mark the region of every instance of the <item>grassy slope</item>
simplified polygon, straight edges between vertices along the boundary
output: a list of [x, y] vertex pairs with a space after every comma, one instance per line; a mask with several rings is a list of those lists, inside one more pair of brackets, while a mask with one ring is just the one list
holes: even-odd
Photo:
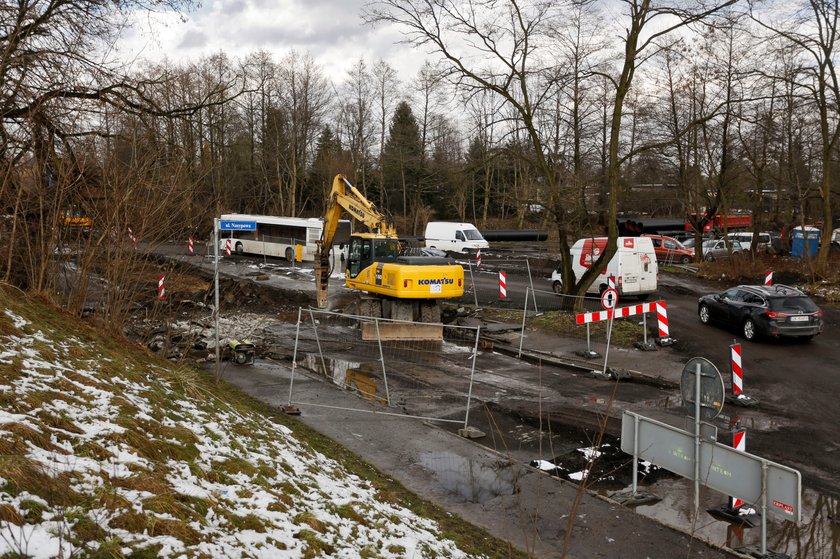
[[0, 287], [0, 556], [9, 557], [62, 553], [94, 557], [148, 557], [164, 554], [207, 557], [232, 555], [311, 557], [340, 554], [364, 557], [455, 556], [521, 557], [522, 553], [411, 493], [334, 442], [228, 386], [217, 386], [197, 369], [164, 361], [122, 340], [110, 337], [45, 303], [7, 287]]

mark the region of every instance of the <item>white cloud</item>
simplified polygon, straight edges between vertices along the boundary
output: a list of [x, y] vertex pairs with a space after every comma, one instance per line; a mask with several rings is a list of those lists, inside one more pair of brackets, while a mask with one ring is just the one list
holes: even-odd
[[361, 11], [367, 0], [216, 0], [195, 11], [184, 14], [138, 14], [119, 46], [120, 56], [126, 60], [160, 60], [166, 57], [174, 61], [196, 60], [204, 56], [224, 52], [230, 57], [239, 58], [260, 50], [273, 52], [277, 61], [292, 50], [309, 53], [335, 82], [342, 82], [350, 66], [362, 56], [370, 65], [381, 57], [399, 71], [403, 80], [411, 79], [423, 63], [424, 53], [399, 42], [402, 36], [394, 26], [372, 26], [364, 23]]

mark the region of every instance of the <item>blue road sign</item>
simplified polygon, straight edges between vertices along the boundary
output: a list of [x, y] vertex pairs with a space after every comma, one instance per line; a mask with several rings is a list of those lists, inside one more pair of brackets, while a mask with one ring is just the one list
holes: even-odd
[[223, 220], [219, 222], [219, 226], [220, 230], [227, 230], [231, 231], [235, 230], [242, 231], [253, 231], [257, 230], [257, 225], [255, 221], [227, 221]]

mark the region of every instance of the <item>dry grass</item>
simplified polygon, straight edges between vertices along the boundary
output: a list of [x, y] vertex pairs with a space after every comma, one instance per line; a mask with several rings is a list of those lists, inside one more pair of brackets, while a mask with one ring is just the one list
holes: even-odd
[[[127, 431], [106, 435], [99, 441], [85, 441], [75, 447], [77, 456], [105, 460], [113, 458], [108, 446], [113, 443], [149, 461], [149, 468], [129, 463], [130, 476], [101, 474], [103, 484], [90, 494], [79, 494], [71, 488], [81, 482], [73, 472], [51, 475], [26, 456], [29, 444], [58, 453], [64, 452], [50, 441], [51, 433], [62, 439], [82, 431], [60, 412], [39, 412], [41, 432], [21, 424], [7, 424], [2, 427], [12, 434], [0, 437], [0, 490], [14, 497], [26, 491], [47, 502], [25, 500], [17, 511], [6, 506], [0, 509], [0, 519], [15, 523], [38, 522], [49, 513], [54, 520], [58, 510], [78, 527], [73, 539], [98, 542], [97, 550], [90, 550], [90, 557], [122, 557], [125, 543], [107, 535], [98, 524], [88, 519], [92, 510], [110, 510], [109, 527], [139, 534], [174, 536], [189, 546], [200, 542], [203, 536], [189, 523], [202, 522], [211, 508], [241, 530], [265, 531], [270, 524], [254, 515], [237, 516], [224, 511], [224, 503], [176, 494], [167, 478], [167, 460], [187, 462], [193, 474], [209, 481], [234, 485], [233, 475], [247, 475], [275, 497], [268, 510], [287, 513], [294, 508], [297, 497], [312, 490], [306, 479], [293, 478], [294, 470], [286, 464], [272, 465], [231, 458], [205, 473], [196, 465], [198, 437], [185, 427], [167, 425], [143, 416], [137, 406], [119, 395], [120, 385], [111, 381], [115, 376], [146, 387], [142, 394], [150, 408], [143, 410], [153, 417], [182, 421], [185, 415], [175, 402], [187, 399], [210, 411], [201, 403], [211, 401], [241, 416], [256, 414], [266, 420], [293, 428], [296, 437], [313, 448], [301, 450], [303, 454], [321, 453], [335, 459], [354, 475], [374, 480], [382, 496], [433, 520], [466, 551], [491, 557], [522, 557], [517, 553], [495, 551], [502, 548], [491, 536], [412, 494], [333, 441], [269, 407], [246, 396], [229, 386], [218, 386], [199, 370], [183, 365], [172, 370], [171, 364], [144, 350], [53, 307], [45, 298], [31, 298], [0, 286], [0, 304], [33, 323], [23, 329], [30, 334], [39, 330], [62, 344], [49, 348], [44, 343], [38, 348], [72, 366], [99, 371], [94, 379], [79, 373], [63, 373], [53, 379], [49, 387], [20, 396], [0, 391], [0, 403], [7, 412], [30, 414], [50, 401], [62, 401], [71, 406], [94, 402], [86, 387], [115, 392], [111, 404], [119, 411], [115, 422]], [[336, 549], [318, 537], [332, 528], [310, 513], [296, 517], [304, 528], [296, 536], [305, 542], [305, 558], [334, 554]], [[255, 435], [264, 425], [238, 425], [231, 435], [240, 439], [239, 451], [260, 444]], [[337, 513], [361, 524], [366, 521], [363, 502], [336, 508]], [[0, 366], [0, 383], [10, 383], [21, 375], [22, 363], [18, 360]], [[121, 490], [148, 492], [143, 502], [146, 512], [136, 512]], [[9, 317], [0, 312], [0, 335], [20, 334]], [[156, 557], [159, 545], [130, 551], [132, 557]], [[272, 481], [288, 473], [289, 479], [281, 484]], [[361, 555], [375, 557], [377, 550], [364, 550]], [[286, 549], [286, 543], [271, 541], [280, 549]], [[168, 382], [169, 390], [156, 380]]]

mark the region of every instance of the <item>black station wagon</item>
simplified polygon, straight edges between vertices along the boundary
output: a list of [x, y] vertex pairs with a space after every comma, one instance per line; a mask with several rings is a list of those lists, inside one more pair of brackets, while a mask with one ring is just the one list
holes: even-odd
[[822, 332], [823, 322], [823, 311], [805, 294], [799, 290], [789, 286], [779, 284], [771, 286], [740, 286], [729, 289], [721, 293], [705, 295], [698, 300], [698, 314], [701, 322], [707, 324], [714, 322], [729, 325], [739, 330], [747, 340], [753, 340], [760, 336], [779, 338], [784, 336], [810, 339]]

